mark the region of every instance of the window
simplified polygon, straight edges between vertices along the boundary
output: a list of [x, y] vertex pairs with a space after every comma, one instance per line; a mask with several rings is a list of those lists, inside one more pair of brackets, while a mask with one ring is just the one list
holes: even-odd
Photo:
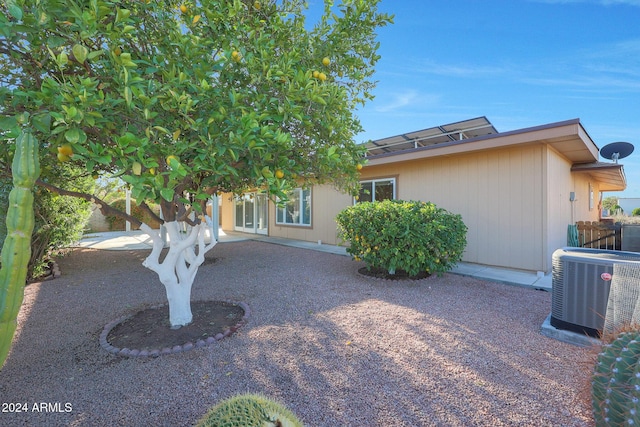
[[366, 181], [361, 181], [361, 186], [358, 201], [362, 202], [381, 201], [391, 199], [395, 199], [395, 178], [390, 178], [388, 179], [382, 179]]
[[280, 224], [306, 226], [311, 226], [311, 189], [306, 189], [296, 188], [289, 195], [289, 199], [284, 206], [277, 207], [276, 223]]

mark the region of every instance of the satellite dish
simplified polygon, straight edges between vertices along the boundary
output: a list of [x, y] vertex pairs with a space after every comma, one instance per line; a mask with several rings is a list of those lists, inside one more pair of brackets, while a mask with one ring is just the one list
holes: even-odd
[[608, 144], [600, 149], [600, 155], [604, 158], [612, 160], [616, 163], [618, 162], [618, 159], [622, 159], [630, 155], [634, 150], [633, 144], [626, 142], [615, 142]]

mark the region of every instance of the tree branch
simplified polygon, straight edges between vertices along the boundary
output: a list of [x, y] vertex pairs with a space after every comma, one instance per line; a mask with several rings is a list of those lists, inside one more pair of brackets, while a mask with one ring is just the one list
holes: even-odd
[[84, 193], [73, 191], [63, 189], [38, 179], [35, 184], [47, 189], [48, 190], [61, 195], [75, 197], [84, 199], [98, 205], [103, 215], [111, 215], [119, 217], [131, 223], [136, 228], [140, 228], [143, 224], [140, 220], [119, 210], [112, 207], [104, 201], [92, 195]]

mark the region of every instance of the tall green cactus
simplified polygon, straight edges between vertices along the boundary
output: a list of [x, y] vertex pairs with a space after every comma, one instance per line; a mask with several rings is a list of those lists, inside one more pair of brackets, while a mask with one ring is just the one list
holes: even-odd
[[0, 256], [1, 260], [0, 277], [0, 368], [2, 367], [10, 349], [12, 341], [17, 325], [17, 316], [23, 300], [28, 264], [31, 254], [31, 238], [34, 225], [33, 196], [32, 190], [35, 182], [40, 173], [37, 141], [29, 131], [23, 131], [16, 140], [16, 149], [12, 164], [13, 186], [9, 196], [9, 205], [6, 217], [7, 233]]
[[592, 380], [592, 398], [594, 418], [597, 426], [640, 425], [640, 330], [620, 333], [613, 342], [604, 346], [597, 359]]

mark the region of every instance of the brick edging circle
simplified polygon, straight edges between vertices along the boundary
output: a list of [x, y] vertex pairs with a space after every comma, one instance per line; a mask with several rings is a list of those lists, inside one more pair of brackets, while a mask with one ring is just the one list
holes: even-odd
[[[156, 357], [169, 354], [175, 354], [182, 353], [197, 348], [201, 348], [209, 346], [231, 335], [247, 322], [250, 315], [250, 311], [249, 307], [246, 303], [226, 300], [220, 302], [236, 305], [243, 309], [244, 314], [239, 322], [235, 325], [224, 330], [224, 332], [216, 334], [214, 337], [209, 337], [205, 340], [199, 339], [194, 343], [190, 341], [181, 345], [176, 345], [171, 348], [167, 347], [160, 349], [144, 350], [115, 347], [108, 342], [107, 338], [112, 329], [121, 323], [135, 316], [137, 312], [133, 314], [122, 316], [110, 322], [104, 327], [99, 339], [101, 347], [110, 353], [116, 355], [128, 357]], [[161, 304], [147, 308], [150, 309], [158, 309], [166, 306], [166, 304]]]

